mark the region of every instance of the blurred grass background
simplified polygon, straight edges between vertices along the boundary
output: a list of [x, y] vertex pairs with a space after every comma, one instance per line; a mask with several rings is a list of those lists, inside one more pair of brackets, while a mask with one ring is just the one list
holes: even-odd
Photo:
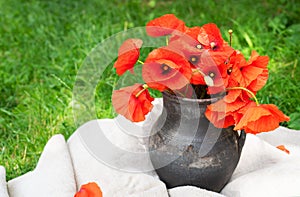
[[[262, 55], [268, 55], [271, 60], [269, 65], [270, 75], [268, 83], [263, 90], [258, 93], [259, 100], [264, 103], [274, 103], [286, 114], [292, 117], [290, 123], [283, 125], [296, 129], [300, 129], [300, 67], [299, 63], [300, 57], [299, 51], [300, 37], [300, 2], [296, 0], [242, 0], [238, 1], [214, 0], [201, 1], [197, 0], [177, 1], [135, 0], [131, 1], [71, 0], [53, 0], [49, 1], [37, 0], [0, 0], [0, 164], [6, 168], [8, 180], [20, 175], [34, 168], [43, 148], [50, 137], [57, 133], [63, 134], [66, 139], [76, 130], [72, 112], [72, 92], [77, 72], [88, 53], [100, 42], [114, 34], [129, 28], [144, 26], [149, 20], [167, 13], [173, 13], [179, 18], [185, 21], [188, 26], [201, 25], [210, 22], [216, 23], [222, 31], [224, 37], [228, 40], [227, 30], [231, 28], [234, 32], [233, 43], [234, 48], [241, 50], [246, 56], [250, 55], [251, 50], [256, 50]], [[118, 79], [111, 68], [106, 70], [97, 87], [96, 96], [97, 113], [99, 118], [111, 117], [111, 94], [114, 82]]]

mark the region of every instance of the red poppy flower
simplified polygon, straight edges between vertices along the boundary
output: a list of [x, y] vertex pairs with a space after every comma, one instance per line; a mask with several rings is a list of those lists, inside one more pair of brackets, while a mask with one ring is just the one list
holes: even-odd
[[245, 111], [242, 117], [235, 127], [234, 130], [239, 130], [244, 129], [246, 133], [248, 133], [257, 134], [257, 133], [270, 131], [276, 129], [279, 125], [279, 123], [285, 121], [289, 121], [289, 117], [288, 117], [281, 112], [275, 105], [271, 104], [262, 104], [258, 106], [257, 105], [248, 107]]
[[164, 91], [166, 89], [176, 90], [182, 88], [189, 83], [192, 73], [189, 62], [181, 55], [169, 50], [168, 48], [160, 48], [154, 50], [150, 53], [145, 61], [145, 64], [143, 65], [142, 74], [144, 80], [150, 88], [156, 89], [160, 91]]
[[253, 50], [250, 60], [247, 62], [242, 54], [238, 52], [233, 53], [228, 64], [230, 68], [230, 80], [231, 82], [230, 87], [236, 86], [240, 86], [245, 87], [250, 90], [254, 92], [255, 92], [262, 88], [265, 84], [267, 80], [268, 76], [268, 71], [267, 66], [269, 58], [266, 56], [260, 56], [254, 51]]
[[[217, 65], [214, 60], [208, 52], [206, 49], [201, 55], [200, 60], [199, 68], [202, 73], [204, 80], [205, 78], [204, 76], [208, 77], [212, 83], [210, 84], [205, 80], [207, 85], [209, 86], [208, 91], [207, 89], [208, 94], [214, 94], [222, 92], [224, 92], [226, 87], [227, 87], [229, 77], [227, 71], [227, 65], [223, 63], [224, 64]], [[199, 75], [198, 75], [196, 79], [201, 83], [201, 79]]]
[[[236, 87], [243, 87], [249, 90], [255, 95], [258, 90], [265, 84], [268, 76], [268, 72], [266, 67], [267, 63], [267, 58], [263, 56], [256, 56], [252, 55], [252, 58], [247, 62], [242, 54], [236, 51], [230, 56], [229, 62], [227, 63], [228, 67], [227, 71], [229, 75], [228, 86], [227, 88]], [[227, 95], [225, 98], [226, 102], [234, 102], [236, 98], [240, 98], [244, 101], [248, 101], [252, 96], [248, 92], [241, 90], [229, 90]], [[261, 67], [256, 66], [258, 63]]]
[[[234, 49], [229, 46], [228, 46], [226, 42], [220, 42], [219, 41], [220, 45], [219, 47], [210, 48], [210, 46], [206, 46], [198, 41], [198, 37], [201, 36], [201, 32], [203, 35], [203, 28], [197, 27], [198, 26], [191, 28], [187, 28], [185, 32], [171, 37], [170, 40], [169, 46], [174, 48], [178, 50], [183, 53], [188, 60], [195, 66], [197, 67], [201, 66], [201, 62], [202, 61], [198, 61], [201, 59], [201, 55], [206, 49], [216, 65], [217, 64], [218, 65], [225, 62], [225, 61], [229, 59], [230, 55], [234, 52]], [[196, 62], [190, 61], [192, 59], [196, 60]], [[206, 38], [209, 35], [205, 35]]]
[[80, 190], [73, 196], [76, 197], [102, 197], [102, 192], [98, 185], [96, 183], [92, 182], [81, 186]]
[[134, 122], [139, 122], [145, 120], [145, 115], [149, 113], [149, 111], [154, 107], [151, 103], [154, 99], [150, 96], [149, 91], [140, 84], [135, 84], [135, 85], [123, 88], [119, 90], [115, 90], [112, 95], [112, 103], [117, 113], [122, 115], [126, 118]]
[[[221, 92], [226, 90], [224, 89], [228, 86], [228, 82], [229, 76], [227, 70], [228, 65], [223, 63], [219, 65], [218, 66], [215, 62], [215, 61], [208, 51], [209, 50], [199, 50], [193, 53], [190, 52], [194, 50], [187, 51], [189, 49], [182, 44], [181, 48], [185, 56], [189, 61], [191, 64], [192, 72], [192, 76], [190, 81], [192, 84], [199, 85], [199, 84], [203, 85], [207, 85], [209, 86], [208, 90], [208, 94], [215, 94]], [[212, 84], [208, 84], [206, 80], [205, 81], [205, 76], [210, 78], [212, 82]], [[172, 44], [172, 48], [173, 46], [175, 44]], [[176, 42], [178, 41], [174, 41], [174, 43]]]
[[218, 65], [225, 62], [234, 51], [234, 49], [229, 46], [223, 39], [221, 33], [219, 29], [216, 25], [212, 23], [209, 23], [202, 26], [199, 32], [197, 39], [200, 43], [204, 49], [209, 49], [209, 52], [212, 57], [217, 65]]
[[172, 33], [172, 32], [176, 30], [182, 32], [184, 32], [186, 27], [185, 28], [185, 23], [181, 20], [177, 18], [174, 14], [167, 14], [162, 16], [148, 22], [146, 26], [146, 30], [148, 35], [154, 37], [156, 37], [168, 35]]
[[204, 67], [203, 69], [203, 73], [208, 76], [213, 80], [213, 84], [208, 86], [208, 91], [207, 89], [208, 94], [216, 94], [222, 92], [224, 92], [228, 84], [228, 79], [227, 68], [225, 64], [222, 64], [218, 66], [212, 66]]
[[252, 91], [257, 91], [261, 89], [266, 83], [268, 78], [268, 71], [267, 67], [269, 59], [268, 56], [259, 56], [257, 52], [253, 50], [250, 59], [247, 63], [247, 66], [241, 67], [245, 82], [247, 88]]
[[223, 47], [224, 40], [223, 39], [220, 31], [218, 27], [213, 23], [209, 23], [202, 26], [201, 29], [197, 38], [200, 43], [207, 49], [218, 50], [222, 47]]
[[223, 98], [215, 103], [209, 105], [206, 110], [205, 114], [208, 120], [213, 123], [215, 127], [220, 128], [225, 128], [233, 125], [236, 123], [235, 120], [235, 113], [241, 108], [246, 105], [246, 103], [240, 100], [237, 101], [233, 103], [226, 103]]
[[118, 58], [116, 62], [115, 61], [114, 66], [118, 75], [121, 75], [128, 70], [129, 70], [132, 72], [133, 72], [133, 68], [139, 57], [140, 53], [140, 49], [142, 45], [142, 40], [138, 39], [128, 39], [120, 46], [118, 54]]
[[230, 76], [229, 83], [229, 87], [240, 86], [245, 87], [246, 85], [244, 81], [244, 78], [241, 69], [241, 67], [243, 67], [247, 65], [246, 59], [244, 57], [239, 51], [234, 51], [230, 57], [229, 59], [227, 71]]

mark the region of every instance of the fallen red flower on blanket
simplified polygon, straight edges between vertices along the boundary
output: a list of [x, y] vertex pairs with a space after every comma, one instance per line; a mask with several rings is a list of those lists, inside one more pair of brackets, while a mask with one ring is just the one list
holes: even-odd
[[286, 149], [284, 145], [280, 145], [275, 148], [277, 148], [287, 153], [288, 154], [291, 152], [287, 149]]
[[90, 182], [90, 183], [85, 184], [81, 186], [80, 190], [73, 196], [75, 197], [102, 197], [102, 192], [99, 186], [94, 182]]

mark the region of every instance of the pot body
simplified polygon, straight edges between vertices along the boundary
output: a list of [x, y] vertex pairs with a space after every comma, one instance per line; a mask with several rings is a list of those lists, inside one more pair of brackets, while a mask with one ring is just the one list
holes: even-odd
[[231, 127], [220, 129], [213, 126], [204, 115], [207, 105], [218, 100], [218, 98], [206, 99], [193, 99], [179, 98], [168, 93], [163, 93], [163, 112], [153, 127], [149, 141], [149, 151], [151, 162], [159, 177], [166, 185], [169, 188], [186, 185], [191, 185], [218, 192], [222, 189], [229, 180], [238, 163], [243, 145], [245, 140], [246, 134], [242, 131], [240, 135]]

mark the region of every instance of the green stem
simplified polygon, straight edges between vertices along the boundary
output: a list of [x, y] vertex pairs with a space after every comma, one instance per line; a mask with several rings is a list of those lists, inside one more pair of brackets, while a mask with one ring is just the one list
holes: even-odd
[[168, 46], [169, 42], [169, 36], [166, 36], [166, 46]]
[[137, 60], [138, 63], [143, 64], [144, 64], [144, 62], [140, 60]]
[[135, 95], [137, 99], [147, 88], [148, 90], [149, 86], [146, 84], [144, 84], [142, 85], [143, 89], [141, 90]]
[[226, 90], [243, 90], [249, 93], [251, 96], [255, 101], [257, 106], [259, 106], [259, 103], [257, 98], [254, 94], [253, 92], [252, 92], [248, 89], [244, 87], [229, 87], [231, 88], [226, 88]]
[[232, 38], [233, 30], [231, 29], [229, 29], [228, 32], [230, 36], [230, 43], [229, 41], [231, 47], [232, 45]]
[[197, 73], [199, 73], [203, 76], [207, 76], [198, 68], [194, 70], [193, 73], [199, 72]]

